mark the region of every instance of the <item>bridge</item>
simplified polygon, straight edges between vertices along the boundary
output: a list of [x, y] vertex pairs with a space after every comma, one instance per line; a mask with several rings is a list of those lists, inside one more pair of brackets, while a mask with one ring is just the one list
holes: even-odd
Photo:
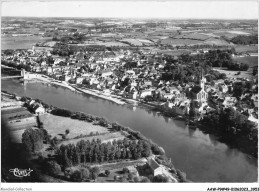
[[7, 76], [1, 76], [1, 79], [6, 79], [19, 78], [23, 78], [23, 70], [19, 70], [15, 68], [6, 66], [5, 65], [1, 65], [1, 73], [7, 74]]
[[23, 76], [3, 76], [5, 77], [1, 77], [1, 79], [6, 79], [19, 78], [23, 78]]

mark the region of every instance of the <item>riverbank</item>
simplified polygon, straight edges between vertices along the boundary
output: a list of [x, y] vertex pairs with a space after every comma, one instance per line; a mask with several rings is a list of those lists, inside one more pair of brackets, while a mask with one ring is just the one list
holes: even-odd
[[117, 98], [115, 98], [111, 95], [112, 96], [108, 96], [101, 93], [103, 92], [99, 91], [93, 90], [85, 88], [80, 88], [75, 85], [76, 86], [71, 86], [75, 89], [83, 93], [98, 97], [103, 99], [108, 100], [121, 105], [126, 103], [121, 100]]
[[[2, 89], [6, 90], [11, 93], [15, 93], [18, 95], [34, 98], [38, 98], [43, 101], [57, 107], [70, 109], [74, 111], [79, 111], [97, 116], [104, 116], [112, 122], [117, 122], [127, 127], [131, 127], [133, 130], [138, 131], [145, 135], [147, 138], [151, 138], [154, 142], [163, 147], [168, 157], [172, 159], [173, 164], [178, 168], [186, 172], [189, 178], [194, 182], [255, 182], [257, 179], [257, 160], [248, 158], [246, 154], [234, 148], [231, 148], [225, 144], [218, 141], [213, 135], [205, 134], [198, 129], [193, 131], [187, 127], [184, 122], [165, 117], [159, 113], [153, 112], [147, 107], [140, 105], [135, 109], [129, 105], [120, 105], [101, 99], [83, 94], [79, 94], [64, 88], [57, 89], [53, 86], [47, 86], [41, 83], [31, 83], [25, 86], [20, 83], [16, 80], [4, 80], [2, 83]], [[197, 162], [204, 162], [202, 164]]]
[[[220, 131], [216, 128], [212, 128], [212, 125], [208, 125], [204, 122], [202, 121], [203, 117], [201, 117], [196, 119], [192, 126], [187, 125], [189, 129], [198, 129], [204, 133], [206, 134], [210, 134], [215, 136], [217, 140], [228, 145], [230, 147], [235, 148], [248, 155], [248, 158], [258, 158], [258, 151], [257, 144], [247, 137], [249, 135], [240, 136], [227, 134]], [[187, 116], [174, 113], [174, 111], [160, 107], [152, 105], [147, 105], [151, 107], [151, 110], [160, 112], [163, 116], [172, 118], [178, 120], [182, 120], [188, 122], [189, 122], [189, 117]]]
[[70, 83], [58, 81], [48, 77], [47, 79], [45, 76], [38, 74], [37, 75], [37, 76], [31, 79], [26, 80], [24, 81], [33, 82], [42, 82], [48, 84], [60, 86], [71, 90], [72, 91], [78, 91], [82, 93], [90, 95], [107, 100], [114, 102], [114, 103], [122, 105], [126, 103], [125, 102], [113, 95], [106, 95], [101, 92], [102, 91], [93, 90], [85, 88], [81, 88], [76, 85], [68, 84]]
[[[135, 131], [128, 127], [125, 127], [116, 123], [112, 123], [102, 117], [98, 117], [91, 115], [83, 113], [76, 112], [72, 112], [68, 110], [61, 109], [54, 107], [50, 114], [39, 115], [40, 120], [43, 124], [42, 128], [46, 129], [51, 136], [50, 140], [54, 139], [57, 145], [57, 141], [65, 145], [72, 143], [75, 144], [82, 140], [86, 140], [90, 141], [93, 139], [100, 139], [102, 143], [106, 143], [109, 141], [113, 144], [117, 139], [123, 141], [124, 137], [133, 142], [138, 141], [143, 141], [149, 143], [149, 147], [151, 151], [151, 155], [156, 153], [155, 159], [160, 156], [159, 162], [158, 162], [160, 166], [164, 167], [167, 173], [167, 177], [171, 179], [176, 178], [172, 181], [176, 182], [178, 180], [181, 182], [185, 182], [187, 179], [182, 177], [183, 175], [181, 171], [175, 169], [171, 162], [171, 160], [164, 155], [164, 150], [156, 144], [137, 131]], [[46, 152], [48, 151], [41, 150], [41, 154], [42, 154], [44, 158], [48, 158], [48, 155], [53, 155], [52, 151]], [[21, 98], [16, 95], [11, 94], [9, 95], [12, 97]], [[49, 106], [48, 104], [44, 103], [43, 106]], [[27, 97], [27, 99], [33, 99], [31, 98]], [[67, 129], [69, 131], [66, 135]], [[6, 95], [10, 94], [5, 92]], [[136, 157], [133, 156], [131, 159]], [[147, 158], [151, 157], [149, 155]], [[38, 99], [34, 99], [38, 101]], [[117, 160], [119, 163], [121, 162]], [[45, 149], [46, 147], [42, 148]]]

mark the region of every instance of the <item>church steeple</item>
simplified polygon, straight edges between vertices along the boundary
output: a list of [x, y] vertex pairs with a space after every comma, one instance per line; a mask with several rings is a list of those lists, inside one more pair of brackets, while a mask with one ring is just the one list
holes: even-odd
[[200, 75], [200, 81], [199, 82], [200, 86], [204, 91], [206, 80], [206, 78], [205, 78], [203, 70], [201, 70]]

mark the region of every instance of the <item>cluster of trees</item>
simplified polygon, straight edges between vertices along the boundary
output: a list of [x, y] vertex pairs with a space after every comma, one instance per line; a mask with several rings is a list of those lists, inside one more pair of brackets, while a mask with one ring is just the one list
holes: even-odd
[[54, 48], [51, 52], [52, 54], [62, 56], [69, 56], [74, 54], [74, 50], [70, 48], [72, 47], [70, 46], [69, 46], [66, 44], [56, 43], [55, 47]]
[[224, 67], [229, 69], [230, 70], [239, 70], [244, 71], [248, 70], [249, 66], [248, 64], [243, 64], [245, 63], [239, 64], [233, 60], [231, 54], [235, 52], [234, 51], [233, 49], [227, 50], [209, 50], [207, 53], [203, 54], [199, 54], [191, 56], [192, 55], [183, 55], [179, 58], [179, 62], [182, 63], [187, 64], [191, 63], [196, 65], [197, 63], [201, 63], [199, 64], [205, 71], [205, 67], [208, 66], [211, 68], [212, 67]]
[[231, 63], [227, 66], [229, 70], [240, 71], [247, 71], [249, 69], [249, 65], [244, 63]]
[[103, 117], [93, 116], [93, 115], [77, 112], [76, 113], [72, 112], [71, 111], [66, 109], [55, 108], [50, 112], [54, 115], [66, 117], [71, 117], [73, 119], [77, 119], [90, 122], [94, 122], [95, 125], [100, 125], [104, 127], [108, 127], [109, 123], [107, 119]]
[[258, 35], [238, 35], [240, 36], [233, 37], [230, 41], [235, 44], [249, 45], [252, 44], [258, 44]]
[[58, 156], [58, 162], [63, 168], [70, 167], [73, 165], [77, 165], [81, 163], [94, 163], [111, 161], [123, 159], [138, 159], [142, 157], [148, 157], [151, 153], [151, 147], [149, 143], [141, 140], [137, 141], [132, 141], [125, 138], [124, 140], [120, 140], [106, 143], [101, 143], [101, 139], [94, 140], [94, 139], [90, 142], [89, 140], [85, 141], [83, 140], [79, 141], [76, 145], [72, 144], [66, 145], [61, 145], [57, 152]]
[[43, 129], [38, 129], [28, 128], [30, 129], [26, 129], [22, 135], [22, 142], [25, 146], [28, 152], [34, 152], [38, 151], [43, 148], [43, 143], [44, 141], [48, 141], [49, 137], [47, 130]]
[[153, 154], [158, 155], [165, 155], [165, 154], [164, 150], [155, 143], [150, 140], [149, 140], [140, 133], [141, 132], [135, 131], [127, 127], [125, 127], [117, 123], [112, 123], [112, 128], [117, 131], [125, 131], [129, 133], [130, 134], [129, 138], [133, 140], [137, 140], [136, 139], [149, 143], [150, 147], [151, 145], [151, 149], [153, 153]]
[[72, 42], [75, 43], [80, 43], [84, 41], [85, 39], [86, 41], [86, 37], [85, 34], [80, 34], [77, 32], [75, 33], [74, 34], [70, 36], [66, 36], [60, 37], [60, 38], [56, 36], [54, 38], [53, 36], [53, 41], [60, 41], [64, 43]]
[[69, 45], [65, 43], [61, 42], [62, 43], [56, 43], [52, 52], [51, 53], [55, 55], [64, 56], [68, 56], [72, 55], [77, 52], [82, 51], [94, 52], [95, 51], [105, 51], [107, 47], [99, 45], [81, 46]]
[[21, 70], [21, 69], [25, 69], [27, 71], [31, 71], [31, 66], [27, 64], [17, 64], [16, 62], [12, 61], [1, 60], [1, 64], [6, 66], [15, 68]]
[[14, 54], [14, 50], [10, 49], [6, 49], [8, 50], [2, 50], [2, 52], [6, 55], [13, 55]]
[[215, 70], [213, 70], [209, 71], [209, 72], [205, 77], [207, 80], [207, 82], [212, 82], [214, 80], [222, 79], [226, 79], [227, 77], [225, 73], [221, 73]]
[[123, 66], [127, 69], [130, 69], [138, 67], [137, 66], [137, 62], [133, 61], [130, 61], [126, 62], [127, 63]]
[[253, 69], [253, 74], [254, 76], [258, 74], [258, 66], [255, 66]]
[[233, 138], [234, 139], [241, 140], [241, 138], [245, 138], [248, 142], [248, 145], [250, 145], [254, 147], [254, 151], [256, 155], [257, 151], [258, 135], [258, 130], [256, 124], [248, 120], [248, 117], [235, 110], [232, 108], [228, 108], [224, 109], [222, 108], [215, 111], [213, 111], [204, 116], [205, 117], [201, 120], [203, 124], [207, 126], [207, 130], [210, 132], [219, 134], [222, 138], [227, 138], [225, 139], [231, 142]]
[[253, 82], [251, 81], [242, 81], [240, 82], [234, 82], [232, 88], [233, 86], [233, 96], [238, 98], [239, 99], [244, 93], [248, 93], [251, 94], [252, 92]]
[[207, 74], [211, 71], [211, 67], [207, 65], [204, 64], [206, 63], [201, 63], [195, 62], [197, 63], [186, 65], [170, 64], [168, 62], [165, 66], [162, 73], [161, 80], [167, 81], [171, 81], [171, 80], [175, 81], [179, 81], [180, 84], [185, 83], [193, 82], [197, 83], [200, 79], [201, 78], [201, 74]]

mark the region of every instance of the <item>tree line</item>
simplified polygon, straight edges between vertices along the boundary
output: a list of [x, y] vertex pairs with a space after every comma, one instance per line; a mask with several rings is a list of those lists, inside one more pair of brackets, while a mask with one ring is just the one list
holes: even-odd
[[68, 167], [75, 166], [81, 163], [91, 163], [108, 162], [116, 160], [131, 159], [137, 159], [150, 156], [151, 152], [151, 147], [149, 143], [145, 141], [141, 140], [137, 141], [132, 141], [125, 138], [124, 140], [120, 140], [106, 143], [101, 143], [101, 139], [94, 140], [94, 138], [91, 142], [88, 140], [86, 141], [82, 140], [76, 143], [76, 145], [72, 144], [66, 145], [61, 145], [57, 153], [58, 155], [58, 163], [64, 168]]
[[254, 44], [258, 44], [258, 35], [238, 35], [240, 36], [233, 37], [230, 41], [235, 44], [247, 45]]
[[209, 133], [216, 133], [222, 137], [225, 141], [232, 142], [232, 141], [237, 144], [245, 142], [247, 143], [248, 149], [252, 149], [252, 152], [255, 157], [257, 155], [258, 135], [258, 130], [256, 124], [251, 121], [249, 121], [247, 116], [237, 111], [232, 108], [222, 108], [215, 111], [210, 112], [204, 116], [201, 122], [203, 125], [207, 126], [207, 131], [209, 131]]

